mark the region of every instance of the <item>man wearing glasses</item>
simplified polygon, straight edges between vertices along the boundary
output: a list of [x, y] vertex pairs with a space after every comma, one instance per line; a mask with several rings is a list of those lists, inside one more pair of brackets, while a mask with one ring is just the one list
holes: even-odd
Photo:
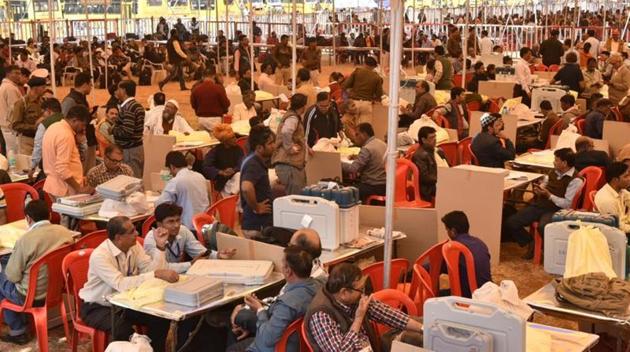
[[[318, 292], [311, 303], [304, 319], [307, 329], [307, 338], [311, 346], [316, 346], [318, 351], [327, 352], [347, 352], [380, 350], [378, 343], [379, 339], [377, 333], [373, 328], [372, 321], [388, 326], [395, 332], [403, 331], [415, 333], [411, 335], [403, 334], [402, 340], [414, 344], [419, 338], [416, 333], [422, 334], [422, 324], [400, 310], [395, 309], [381, 302], [372, 299], [364, 293], [367, 277], [363, 276], [360, 269], [355, 264], [343, 263], [334, 267], [324, 288]], [[380, 340], [385, 340], [382, 336]]]
[[133, 177], [133, 171], [129, 165], [123, 163], [123, 153], [119, 146], [111, 145], [105, 149], [105, 156], [101, 164], [90, 169], [87, 174], [87, 181], [88, 185], [95, 188], [95, 187], [112, 179], [119, 175], [125, 175]]

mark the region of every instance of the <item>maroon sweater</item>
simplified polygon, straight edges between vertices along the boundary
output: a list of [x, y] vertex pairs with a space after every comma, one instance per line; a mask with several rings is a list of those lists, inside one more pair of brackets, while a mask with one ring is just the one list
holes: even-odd
[[227, 113], [230, 103], [227, 97], [225, 89], [223, 86], [207, 81], [206, 81], [193, 88], [191, 95], [191, 105], [198, 117], [220, 117]]

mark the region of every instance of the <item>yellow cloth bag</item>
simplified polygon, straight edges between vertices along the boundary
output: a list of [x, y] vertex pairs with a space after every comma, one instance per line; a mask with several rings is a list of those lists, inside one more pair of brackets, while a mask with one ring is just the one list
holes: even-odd
[[595, 272], [602, 272], [609, 278], [616, 278], [617, 275], [613, 269], [608, 243], [604, 234], [597, 228], [587, 225], [580, 225], [579, 229], [570, 234], [567, 246], [567, 254], [565, 264], [564, 278], [569, 278]]

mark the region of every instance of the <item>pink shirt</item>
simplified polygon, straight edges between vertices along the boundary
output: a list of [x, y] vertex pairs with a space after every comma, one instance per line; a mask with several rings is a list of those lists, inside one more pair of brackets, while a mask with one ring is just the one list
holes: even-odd
[[43, 169], [47, 176], [43, 190], [56, 197], [71, 195], [77, 193], [64, 181], [72, 176], [79, 184], [83, 184], [83, 170], [78, 149], [75, 138], [75, 133], [65, 119], [49, 126], [44, 135], [42, 146]]

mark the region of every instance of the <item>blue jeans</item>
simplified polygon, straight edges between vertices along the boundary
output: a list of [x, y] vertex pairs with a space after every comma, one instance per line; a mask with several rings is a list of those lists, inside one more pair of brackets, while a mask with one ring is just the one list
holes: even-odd
[[[15, 284], [7, 279], [4, 270], [0, 274], [0, 300], [5, 299], [15, 304], [23, 304], [25, 297], [18, 292]], [[26, 332], [26, 328], [25, 317], [23, 313], [19, 313], [6, 309], [3, 310], [5, 323], [9, 326], [10, 330], [9, 334], [12, 336], [20, 335]]]

